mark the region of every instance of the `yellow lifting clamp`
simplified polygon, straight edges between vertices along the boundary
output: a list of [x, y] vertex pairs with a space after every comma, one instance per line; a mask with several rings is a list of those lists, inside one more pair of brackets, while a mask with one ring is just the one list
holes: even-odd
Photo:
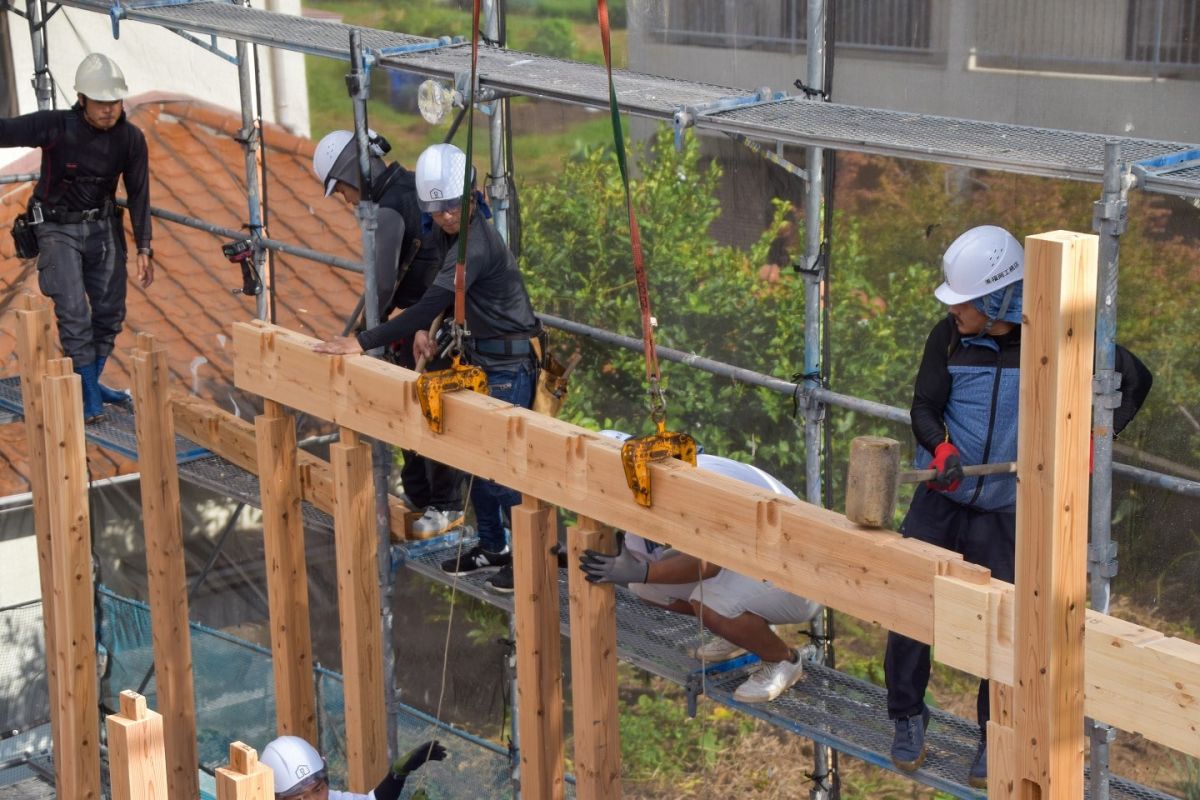
[[416, 386], [420, 405], [432, 431], [439, 434], [443, 432], [443, 409], [442, 398], [443, 394], [465, 390], [469, 390], [488, 395], [487, 379], [483, 370], [476, 366], [462, 364], [460, 359], [456, 354], [449, 369], [432, 372], [423, 373], [418, 377]]
[[695, 466], [697, 462], [697, 450], [695, 440], [689, 434], [668, 432], [660, 419], [657, 432], [641, 437], [628, 439], [623, 442], [621, 456], [626, 478], [636, 500], [641, 505], [647, 507], [652, 505], [649, 462], [675, 458]]

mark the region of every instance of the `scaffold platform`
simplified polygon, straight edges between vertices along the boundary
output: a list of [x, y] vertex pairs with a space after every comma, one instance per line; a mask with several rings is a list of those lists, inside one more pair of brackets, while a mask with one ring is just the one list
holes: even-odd
[[[729, 110], [708, 112], [719, 101], [752, 96], [749, 90], [620, 70], [613, 70], [617, 96], [624, 113], [672, 121], [678, 111], [688, 111], [698, 130], [741, 135], [765, 141], [936, 162], [1023, 174], [1096, 182], [1103, 179], [1106, 142], [1120, 143], [1123, 162], [1134, 163], [1200, 153], [1200, 145], [987, 122], [811, 101], [794, 96], [762, 103], [749, 102]], [[112, 16], [117, 8], [121, 18], [190, 33], [221, 37], [348, 61], [350, 32], [357, 31], [377, 66], [452, 80], [470, 69], [470, 45], [250, 8], [220, 0], [118, 3], [101, 0], [66, 0], [60, 5]], [[482, 44], [477, 71], [481, 88], [607, 109], [608, 85], [604, 67]], [[1200, 198], [1200, 158], [1190, 158], [1174, 168], [1154, 168], [1139, 175], [1139, 186], [1147, 191]]]

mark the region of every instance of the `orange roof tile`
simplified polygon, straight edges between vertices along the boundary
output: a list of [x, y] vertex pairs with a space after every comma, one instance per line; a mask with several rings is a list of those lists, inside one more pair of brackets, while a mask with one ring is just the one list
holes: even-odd
[[[151, 332], [167, 351], [171, 375], [175, 382], [232, 410], [232, 361], [228, 347], [231, 322], [255, 317], [255, 299], [239, 294], [242, 273], [221, 254], [222, 239], [215, 235], [154, 218], [156, 279], [146, 291], [131, 279], [126, 323], [104, 377], [107, 384], [122, 387], [129, 386], [128, 353], [138, 332]], [[243, 150], [234, 138], [241, 126], [240, 116], [200, 101], [158, 94], [135, 98], [127, 103], [130, 119], [144, 131], [149, 149], [152, 205], [232, 229], [241, 229], [248, 219]], [[335, 200], [325, 199], [310, 170], [314, 143], [269, 124], [264, 133], [270, 237], [353, 260], [361, 253], [359, 227], [352, 211]], [[320, 337], [339, 333], [361, 290], [361, 276], [291, 256], [275, 257], [277, 323]], [[13, 316], [6, 313], [21, 289], [37, 290], [36, 269], [16, 259], [7, 232], [15, 215], [25, 208], [33, 184], [0, 185], [0, 376], [17, 375]], [[0, 496], [28, 491], [26, 450], [23, 424], [0, 425]], [[134, 471], [136, 464], [89, 446], [88, 456], [94, 479]], [[7, 168], [11, 172], [33, 172], [38, 165], [28, 157]]]

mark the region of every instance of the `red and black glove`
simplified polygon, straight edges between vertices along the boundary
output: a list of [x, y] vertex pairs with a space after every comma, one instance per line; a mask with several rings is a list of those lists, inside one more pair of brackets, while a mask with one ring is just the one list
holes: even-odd
[[929, 466], [937, 471], [937, 475], [933, 479], [926, 482], [928, 488], [935, 491], [950, 492], [957, 490], [964, 476], [959, 449], [949, 442], [943, 442], [936, 447], [933, 459]]

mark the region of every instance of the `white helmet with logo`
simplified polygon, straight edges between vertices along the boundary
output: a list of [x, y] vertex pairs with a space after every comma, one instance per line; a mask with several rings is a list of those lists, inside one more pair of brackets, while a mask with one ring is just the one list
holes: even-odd
[[259, 760], [274, 772], [274, 791], [277, 798], [295, 797], [312, 788], [326, 779], [325, 764], [324, 760], [314, 747], [301, 737], [286, 735], [272, 740], [264, 749]]
[[436, 144], [425, 149], [417, 160], [415, 180], [419, 204], [423, 211], [431, 213], [450, 209], [460, 204], [463, 193], [467, 159], [464, 151], [451, 144]]
[[124, 75], [118, 66], [108, 57], [99, 53], [91, 53], [84, 58], [77, 68], [75, 79], [75, 91], [87, 98], [102, 102], [111, 102], [125, 99], [129, 93]]
[[[329, 197], [336, 187], [337, 181], [349, 178], [351, 183], [357, 187], [358, 165], [353, 132], [348, 130], [338, 130], [325, 135], [318, 144], [313, 154], [313, 169], [316, 176], [325, 188], [325, 196]], [[369, 152], [372, 157], [381, 158], [390, 151], [390, 144], [373, 129], [367, 129]]]
[[986, 225], [967, 230], [950, 245], [943, 257], [944, 282], [934, 291], [937, 299], [948, 305], [958, 304], [984, 296], [1023, 279], [1024, 255], [1022, 246], [1007, 230], [996, 226]]

